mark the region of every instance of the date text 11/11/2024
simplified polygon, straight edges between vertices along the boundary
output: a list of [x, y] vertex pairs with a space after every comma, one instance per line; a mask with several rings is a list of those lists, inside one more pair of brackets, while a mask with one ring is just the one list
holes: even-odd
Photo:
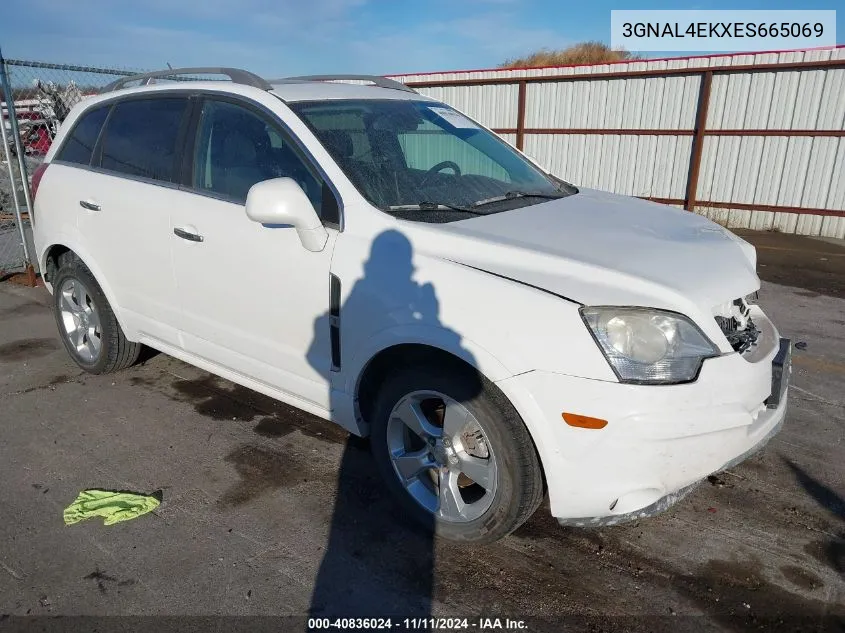
[[527, 625], [524, 620], [506, 618], [480, 617], [472, 619], [468, 618], [443, 618], [430, 617], [426, 618], [404, 618], [399, 620], [390, 618], [308, 618], [308, 631], [331, 630], [404, 630], [408, 631], [417, 630], [441, 631], [462, 630], [491, 631], [500, 630], [527, 630]]

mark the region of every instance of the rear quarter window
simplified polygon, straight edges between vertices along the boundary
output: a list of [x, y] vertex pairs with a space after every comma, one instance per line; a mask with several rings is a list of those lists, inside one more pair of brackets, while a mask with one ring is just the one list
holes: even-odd
[[137, 99], [116, 104], [104, 132], [100, 168], [119, 173], [173, 183], [177, 173], [177, 144], [180, 130], [188, 102], [184, 97], [168, 98]]
[[90, 165], [95, 144], [108, 114], [110, 106], [102, 106], [83, 113], [57, 156], [57, 160], [82, 165]]

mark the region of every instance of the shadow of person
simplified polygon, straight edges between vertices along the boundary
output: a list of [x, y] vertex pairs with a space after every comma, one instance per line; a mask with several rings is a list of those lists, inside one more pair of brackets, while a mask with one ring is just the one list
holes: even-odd
[[[423, 512], [413, 521], [409, 516], [420, 509], [398, 503], [385, 482], [385, 465], [379, 470], [370, 450], [370, 442], [379, 447], [375, 429], [379, 426], [369, 419], [374, 437], [366, 439], [350, 436], [344, 450], [338, 474], [336, 493], [327, 544], [314, 587], [309, 613], [310, 617], [393, 617], [395, 626], [405, 618], [421, 618], [431, 615], [434, 563], [434, 519], [431, 513]], [[343, 352], [387, 327], [412, 324], [440, 328], [441, 340], [448, 340], [456, 351], [462, 338], [440, 323], [437, 295], [432, 285], [415, 282], [412, 246], [399, 231], [382, 232], [374, 241], [361, 278], [357, 280], [340, 309], [340, 338]], [[342, 376], [342, 372], [331, 372], [331, 319], [328, 311], [314, 322], [314, 339], [308, 351], [308, 362], [331, 381], [332, 375]], [[437, 499], [436, 474], [423, 473], [416, 483], [427, 485]], [[406, 364], [401, 361], [384, 376], [386, 383], [414, 362], [409, 357]], [[379, 401], [380, 384], [362, 398]], [[400, 477], [397, 472], [387, 472], [401, 492]], [[361, 401], [361, 410], [374, 411], [371, 401]], [[409, 497], [403, 503], [418, 503]], [[332, 402], [331, 410], [336, 413], [336, 403]], [[385, 454], [385, 464], [391, 463]]]
[[[832, 489], [813, 477], [798, 465], [788, 458], [780, 456], [792, 472], [799, 484], [805, 491], [818, 505], [838, 518], [841, 522], [845, 522], [845, 498]], [[823, 547], [830, 566], [840, 574], [845, 574], [845, 530], [840, 530], [838, 535], [833, 535]]]

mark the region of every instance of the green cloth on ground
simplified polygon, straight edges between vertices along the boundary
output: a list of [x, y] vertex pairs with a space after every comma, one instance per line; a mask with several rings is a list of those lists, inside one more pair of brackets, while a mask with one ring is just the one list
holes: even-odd
[[71, 525], [84, 520], [98, 516], [104, 517], [104, 525], [109, 525], [122, 521], [134, 519], [155, 509], [160, 503], [159, 499], [154, 496], [104, 490], [90, 489], [81, 492], [73, 503], [64, 510], [63, 517], [66, 525]]

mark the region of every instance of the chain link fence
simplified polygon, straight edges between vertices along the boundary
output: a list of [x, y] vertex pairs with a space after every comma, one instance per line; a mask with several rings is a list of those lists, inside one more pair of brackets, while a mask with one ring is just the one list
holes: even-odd
[[116, 79], [144, 72], [139, 70], [91, 67], [0, 58], [0, 101], [2, 105], [2, 142], [4, 147], [0, 149], [0, 273], [0, 279], [12, 273], [25, 271], [30, 264], [38, 264], [34, 260], [29, 219], [28, 196], [32, 173], [43, 160], [71, 108], [80, 101], [99, 92], [102, 87]]

